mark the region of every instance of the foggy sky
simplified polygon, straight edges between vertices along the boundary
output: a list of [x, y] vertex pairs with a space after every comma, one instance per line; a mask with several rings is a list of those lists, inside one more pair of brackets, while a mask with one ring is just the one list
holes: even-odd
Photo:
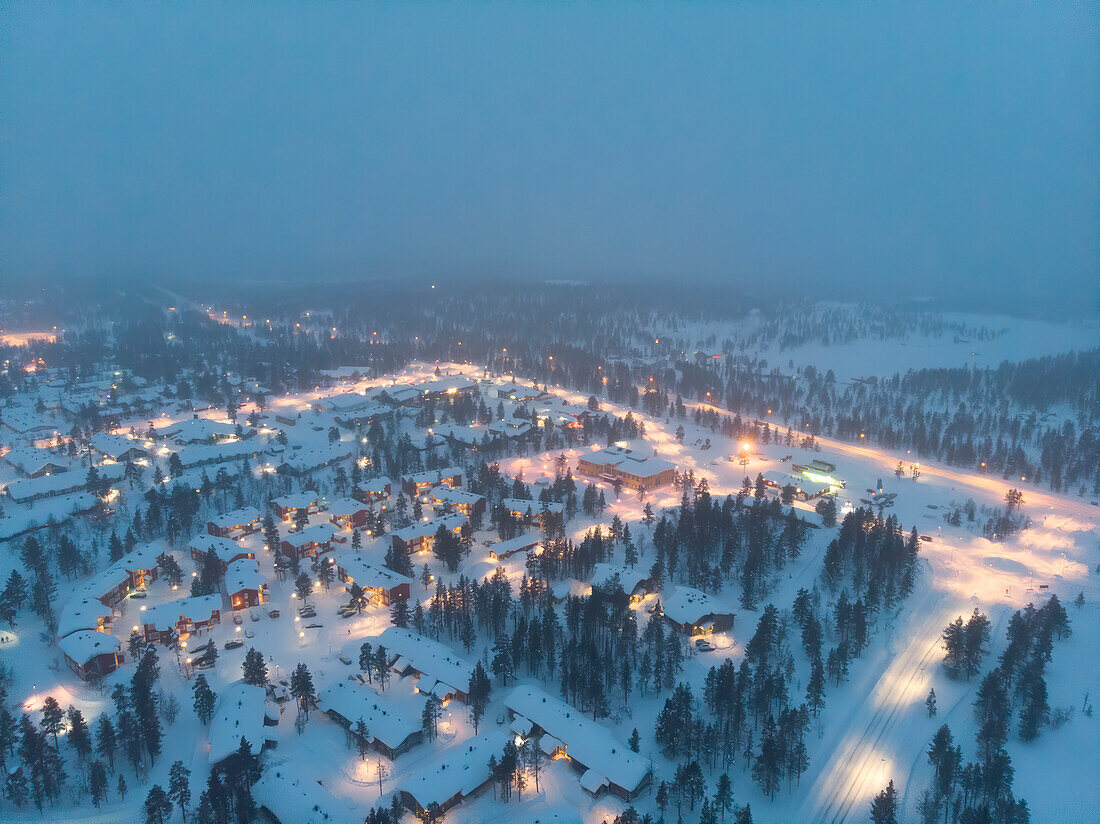
[[974, 296], [1051, 289], [1067, 307], [1092, 305], [1097, 266], [1098, 115], [1097, 12], [1085, 4], [601, 4], [281, 4], [3, 4], [0, 8], [0, 279], [125, 275], [263, 280], [396, 276], [441, 279], [487, 275], [538, 278], [687, 281], [710, 278], [831, 298], [939, 294], [959, 289]]

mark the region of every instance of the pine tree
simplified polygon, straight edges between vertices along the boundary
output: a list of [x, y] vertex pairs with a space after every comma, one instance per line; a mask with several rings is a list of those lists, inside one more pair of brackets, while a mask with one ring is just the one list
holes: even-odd
[[267, 666], [262, 653], [252, 647], [246, 652], [242, 665], [244, 683], [256, 686], [266, 686], [268, 682]]
[[54, 741], [55, 749], [58, 749], [58, 734], [63, 727], [64, 719], [64, 712], [56, 699], [52, 696], [47, 696], [43, 702], [41, 727], [44, 732], [52, 736]]
[[477, 661], [470, 679], [467, 692], [472, 722], [474, 726], [476, 735], [479, 728], [480, 721], [484, 714], [491, 688], [491, 682], [480, 661]]
[[124, 777], [120, 772], [118, 779], [117, 786], [117, 791], [121, 799], [125, 800], [128, 787]]
[[628, 741], [628, 746], [633, 752], [638, 753], [640, 748], [640, 736], [637, 728], [635, 726]]
[[173, 808], [172, 802], [165, 791], [158, 785], [153, 784], [144, 802], [145, 818], [146, 824], [165, 824], [172, 812]]
[[117, 739], [114, 727], [106, 714], [101, 714], [97, 723], [96, 742], [96, 751], [99, 756], [107, 758], [112, 772], [114, 768], [114, 757], [117, 745]]
[[191, 800], [190, 779], [191, 774], [182, 761], [178, 760], [172, 764], [169, 773], [169, 780], [168, 797], [179, 807], [184, 820], [186, 821], [188, 808]]
[[897, 810], [897, 794], [891, 779], [887, 785], [873, 800], [871, 806], [871, 819], [874, 824], [897, 824], [896, 814]]
[[73, 748], [83, 763], [92, 752], [92, 743], [88, 726], [80, 710], [70, 706], [67, 712], [69, 727], [67, 738], [68, 742]]
[[369, 730], [363, 718], [361, 716], [357, 721], [355, 727], [355, 737], [356, 745], [359, 755], [362, 760], [366, 760], [370, 747], [371, 740]]
[[311, 674], [304, 663], [299, 663], [291, 675], [290, 684], [290, 692], [298, 701], [301, 711], [308, 716], [309, 709], [316, 703], [316, 696]]
[[723, 772], [719, 777], [716, 791], [714, 799], [714, 806], [721, 816], [721, 820], [724, 824], [726, 815], [732, 807], [734, 801], [731, 782], [727, 773]]
[[197, 677], [193, 689], [194, 700], [192, 705], [203, 726], [209, 724], [214, 712], [216, 700], [216, 695], [210, 687], [204, 674], [200, 673]]
[[89, 774], [89, 790], [93, 804], [98, 809], [101, 803], [106, 799], [107, 793], [107, 773], [101, 761], [96, 760], [91, 766]]
[[937, 713], [936, 697], [934, 688], [931, 688], [926, 700], [926, 706], [928, 717], [935, 717]]

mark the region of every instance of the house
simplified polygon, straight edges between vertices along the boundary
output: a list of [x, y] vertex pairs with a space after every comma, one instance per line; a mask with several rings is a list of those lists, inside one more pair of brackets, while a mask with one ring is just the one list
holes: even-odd
[[178, 445], [201, 444], [211, 445], [221, 441], [229, 440], [236, 437], [237, 426], [226, 422], [196, 417], [171, 424], [156, 431], [157, 438], [166, 438]]
[[275, 764], [263, 772], [259, 781], [251, 787], [251, 792], [259, 812], [261, 821], [276, 824], [337, 824], [346, 820], [339, 814], [346, 809], [346, 802], [336, 800], [327, 789], [315, 781], [300, 776], [294, 761], [284, 764]]
[[250, 550], [243, 548], [233, 541], [225, 538], [216, 537], [206, 533], [199, 533], [192, 538], [189, 545], [190, 556], [197, 566], [201, 566], [211, 552], [215, 552], [220, 562], [223, 573], [231, 562], [241, 559], [250, 559], [255, 557], [254, 553]]
[[411, 676], [416, 678], [416, 688], [419, 693], [436, 695], [443, 703], [456, 699], [464, 703], [468, 700], [467, 690], [473, 671], [473, 665], [455, 654], [450, 648], [425, 636], [419, 635], [405, 628], [391, 626], [378, 636], [376, 646], [384, 646], [391, 657], [391, 669], [402, 677]]
[[248, 741], [253, 753], [259, 755], [266, 747], [277, 746], [278, 738], [279, 709], [273, 702], [269, 702], [264, 687], [235, 682], [220, 691], [209, 729], [209, 762], [212, 767], [216, 766], [239, 750], [242, 738]]
[[87, 441], [89, 447], [106, 458], [119, 463], [123, 463], [140, 458], [146, 457], [148, 453], [139, 443], [129, 438], [120, 435], [100, 431], [93, 434]]
[[519, 535], [507, 540], [494, 542], [489, 548], [489, 556], [495, 560], [503, 559], [520, 552], [527, 553], [539, 546], [540, 536], [534, 533]]
[[331, 524], [339, 529], [349, 530], [364, 528], [367, 523], [367, 519], [370, 507], [360, 501], [353, 498], [342, 498], [331, 502], [327, 509]]
[[277, 466], [277, 473], [296, 477], [300, 477], [329, 466], [350, 459], [352, 455], [352, 451], [349, 446], [337, 443], [318, 447], [293, 448], [285, 453], [281, 461]]
[[89, 590], [96, 592], [95, 597], [108, 607], [113, 607], [120, 603], [133, 590], [146, 588], [159, 577], [158, 557], [167, 551], [161, 546], [155, 543], [140, 545], [100, 573], [88, 584]]
[[637, 602], [649, 594], [656, 591], [656, 586], [648, 568], [637, 566], [633, 568], [602, 562], [594, 565], [591, 576], [591, 580], [601, 585], [607, 585], [614, 581], [629, 596], [632, 602]]
[[689, 635], [698, 635], [713, 632], [724, 632], [733, 629], [734, 615], [730, 610], [708, 594], [693, 588], [682, 586], [676, 586], [669, 597], [662, 601], [662, 610], [667, 620], [680, 631]]
[[67, 664], [74, 673], [84, 681], [97, 680], [116, 670], [123, 660], [121, 649], [121, 640], [107, 633], [83, 628], [69, 634], [59, 640], [59, 646]]
[[116, 616], [114, 610], [93, 594], [95, 588], [86, 586], [76, 597], [67, 602], [58, 619], [58, 637], [63, 638], [75, 632], [85, 630], [110, 633]]
[[535, 686], [519, 685], [504, 700], [512, 720], [511, 730], [523, 739], [535, 736], [541, 751], [552, 759], [567, 758], [581, 775], [580, 785], [591, 794], [596, 797], [606, 791], [628, 801], [633, 799], [650, 783], [651, 773], [648, 760], [617, 740], [607, 728], [587, 717], [575, 708]]
[[319, 511], [317, 493], [305, 492], [300, 492], [282, 496], [271, 501], [271, 507], [278, 517], [287, 522], [293, 521], [300, 510], [304, 510], [308, 514], [313, 514]]
[[283, 538], [280, 548], [282, 552], [286, 557], [297, 560], [307, 557], [313, 557], [331, 551], [333, 541], [343, 543], [346, 538], [339, 538], [335, 536], [335, 529], [331, 523], [320, 523], [289, 534]]
[[600, 478], [612, 483], [617, 481], [629, 488], [637, 490], [646, 490], [670, 484], [675, 480], [676, 467], [669, 462], [654, 456], [647, 456], [640, 450], [640, 446], [632, 446], [626, 442], [621, 442], [578, 457], [577, 470], [579, 474]]
[[[13, 481], [6, 486], [5, 493], [13, 502], [24, 504], [48, 498], [71, 494], [85, 490], [90, 470], [79, 468], [54, 474], [45, 474], [32, 478], [24, 478]], [[96, 471], [101, 478], [111, 483], [116, 483], [124, 476], [125, 464], [108, 464], [96, 467]]]
[[210, 535], [226, 539], [235, 540], [241, 537], [255, 533], [260, 530], [261, 515], [260, 511], [254, 507], [249, 506], [216, 516], [207, 523], [207, 530]]
[[71, 463], [68, 458], [46, 449], [40, 449], [29, 446], [18, 446], [3, 455], [3, 460], [11, 465], [24, 476], [30, 478], [36, 478], [68, 471], [71, 467]]
[[420, 707], [415, 700], [394, 700], [394, 690], [379, 695], [372, 688], [350, 681], [336, 681], [333, 686], [321, 693], [318, 703], [323, 712], [354, 736], [358, 719], [363, 719], [369, 734], [368, 744], [391, 760], [422, 741], [423, 735]]
[[383, 478], [375, 478], [366, 480], [356, 486], [353, 492], [353, 497], [365, 503], [372, 503], [387, 500], [391, 494], [391, 483], [389, 479]]
[[457, 467], [448, 467], [441, 469], [431, 470], [415, 473], [402, 477], [402, 491], [412, 497], [419, 497], [428, 491], [438, 486], [443, 485], [454, 488], [460, 488], [462, 484], [462, 470]]
[[224, 601], [219, 593], [185, 598], [149, 607], [142, 606], [134, 619], [133, 629], [143, 635], [146, 642], [165, 641], [171, 632], [175, 632], [180, 639], [186, 639], [191, 633], [205, 629], [220, 623], [220, 619]]
[[220, 463], [233, 462], [239, 462], [246, 459], [253, 460], [259, 456], [263, 449], [263, 445], [256, 439], [223, 441], [212, 444], [193, 444], [179, 447], [175, 452], [184, 468], [192, 468]]
[[441, 526], [458, 535], [467, 521], [466, 516], [459, 514], [451, 514], [429, 520], [415, 523], [389, 534], [394, 548], [404, 550], [411, 554], [424, 551], [430, 551], [434, 544], [435, 536]]
[[372, 563], [358, 553], [342, 553], [336, 558], [337, 570], [337, 577], [349, 587], [353, 583], [358, 584], [369, 596], [378, 600], [385, 605], [390, 604], [394, 599], [409, 598], [411, 594], [412, 579], [385, 567]]
[[564, 516], [565, 510], [565, 503], [512, 498], [507, 498], [500, 501], [503, 511], [526, 524], [534, 524], [543, 525], [544, 513]]
[[234, 559], [226, 568], [223, 581], [226, 592], [229, 598], [232, 611], [258, 606], [267, 601], [267, 584], [265, 576], [261, 573], [258, 561], [253, 557]]
[[499, 759], [509, 738], [501, 729], [490, 729], [470, 738], [458, 746], [449, 748], [438, 756], [420, 764], [401, 780], [399, 792], [402, 804], [417, 816], [423, 818], [427, 809], [435, 803], [445, 814], [466, 799], [475, 796], [489, 786], [493, 780], [488, 768], [489, 757]]
[[486, 511], [486, 499], [482, 496], [465, 490], [453, 488], [445, 485], [441, 485], [432, 489], [428, 496], [433, 507], [463, 514], [468, 518], [480, 516]]

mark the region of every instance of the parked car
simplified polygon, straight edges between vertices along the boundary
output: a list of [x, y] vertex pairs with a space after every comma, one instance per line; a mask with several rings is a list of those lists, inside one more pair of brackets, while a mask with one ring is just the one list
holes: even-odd
[[130, 598], [135, 599], [142, 599], [147, 598], [147, 591], [144, 589], [134, 589], [129, 595]]
[[239, 648], [243, 646], [243, 641], [237, 638], [233, 638], [225, 642], [224, 649], [229, 650]]
[[243, 633], [246, 638], [254, 638], [255, 634], [251, 630], [246, 628]]
[[237, 625], [242, 624], [242, 619], [240, 613], [233, 613], [233, 623]]
[[277, 609], [272, 609], [268, 611], [268, 616], [274, 619], [280, 617], [280, 611]]
[[305, 625], [305, 628], [322, 628], [324, 625], [320, 623], [313, 623]]
[[341, 663], [345, 664], [350, 666], [352, 663], [351, 659], [345, 655], [340, 655], [338, 659]]
[[715, 648], [708, 639], [700, 638], [694, 642], [696, 648], [700, 651], [713, 651]]
[[253, 622], [257, 622], [260, 620], [260, 616], [256, 610], [250, 610], [249, 613], [250, 617]]

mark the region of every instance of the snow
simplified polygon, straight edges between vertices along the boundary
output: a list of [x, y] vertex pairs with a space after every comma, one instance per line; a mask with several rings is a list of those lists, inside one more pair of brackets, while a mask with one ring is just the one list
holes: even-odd
[[265, 725], [265, 720], [268, 716], [266, 690], [262, 687], [238, 682], [223, 690], [218, 698], [210, 724], [209, 743], [209, 763], [214, 766], [239, 750], [242, 738], [247, 740], [254, 754], [259, 754], [267, 741], [278, 742], [278, 727]]
[[121, 640], [110, 634], [87, 629], [81, 629], [67, 635], [60, 640], [59, 647], [63, 653], [76, 663], [82, 666], [94, 657], [99, 655], [119, 652], [121, 648]]
[[402, 780], [401, 788], [416, 800], [419, 806], [424, 809], [434, 802], [441, 805], [458, 795], [469, 795], [483, 785], [489, 777], [487, 764], [491, 756], [499, 760], [508, 738], [501, 730], [489, 730], [467, 740], [461, 746], [448, 750], [422, 765]]
[[[408, 665], [421, 674], [420, 685], [421, 692], [431, 692], [426, 687], [435, 681], [442, 682], [464, 693], [473, 673], [473, 665], [452, 652], [446, 645], [401, 627], [389, 627], [375, 639], [375, 646], [384, 646], [389, 654], [399, 656], [404, 665], [399, 669], [395, 662], [394, 669], [401, 672]], [[357, 657], [359, 649], [356, 645], [355, 652]]]
[[318, 706], [325, 712], [334, 712], [347, 721], [353, 732], [359, 719], [364, 721], [372, 741], [379, 741], [392, 751], [400, 749], [410, 737], [420, 735], [422, 728], [420, 713], [424, 701], [411, 700], [411, 694], [404, 701], [394, 700], [396, 689], [391, 689], [386, 693], [378, 694], [370, 686], [348, 681], [337, 681], [333, 686], [321, 693]]
[[533, 685], [523, 684], [514, 688], [504, 699], [505, 704], [512, 713], [523, 716], [564, 744], [566, 753], [576, 762], [588, 768], [581, 785], [593, 793], [608, 780], [632, 795], [645, 781], [649, 773], [649, 765], [645, 758], [629, 749], [624, 743], [620, 742], [602, 725], [582, 715], [577, 709]]

